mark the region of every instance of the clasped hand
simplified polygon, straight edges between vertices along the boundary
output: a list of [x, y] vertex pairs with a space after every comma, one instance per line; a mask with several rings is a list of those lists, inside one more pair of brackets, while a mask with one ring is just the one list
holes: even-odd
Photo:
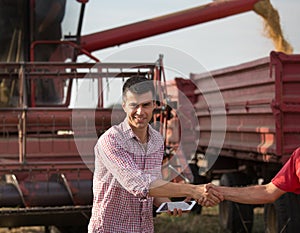
[[223, 195], [214, 188], [216, 186], [210, 183], [208, 184], [202, 185], [198, 185], [197, 189], [199, 190], [199, 196], [198, 194], [196, 198], [194, 196], [194, 198], [200, 206], [211, 207], [216, 205], [223, 201], [224, 199]]

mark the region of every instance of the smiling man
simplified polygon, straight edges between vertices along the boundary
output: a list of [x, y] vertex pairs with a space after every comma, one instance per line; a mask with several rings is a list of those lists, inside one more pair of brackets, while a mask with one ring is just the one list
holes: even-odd
[[[92, 214], [88, 228], [90, 233], [129, 233], [154, 232], [152, 206], [154, 205], [158, 206], [163, 202], [171, 200], [167, 197], [190, 197], [198, 200], [205, 197], [212, 204], [217, 204], [224, 198], [215, 191], [205, 192], [205, 187], [198, 185], [173, 183], [162, 180], [161, 174], [161, 170], [164, 148], [163, 139], [159, 132], [152, 128], [149, 124], [155, 108], [155, 94], [153, 82], [144, 77], [137, 76], [129, 79], [123, 84], [123, 100], [122, 107], [126, 113], [126, 117], [124, 121], [118, 125], [113, 126], [100, 137], [95, 147], [95, 167], [93, 183], [93, 203]], [[170, 215], [181, 215], [182, 211], [175, 209]]]

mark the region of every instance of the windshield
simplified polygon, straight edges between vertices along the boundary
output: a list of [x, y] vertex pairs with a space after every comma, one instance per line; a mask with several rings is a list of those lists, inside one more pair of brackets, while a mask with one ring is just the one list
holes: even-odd
[[0, 0], [0, 45], [1, 43], [0, 50], [0, 62], [16, 62], [23, 61], [24, 52], [23, 48], [24, 44], [24, 33], [26, 25], [26, 13], [24, 9], [26, 10], [25, 1], [19, 1], [15, 0], [7, 1]]
[[78, 25], [81, 5], [78, 1], [74, 0], [35, 0], [34, 2], [32, 14], [33, 23], [32, 28], [32, 35], [34, 51], [34, 55], [30, 56], [32, 61], [64, 61], [68, 58], [74, 60], [71, 48], [66, 49], [69, 45], [60, 41], [65, 39], [70, 40], [70, 37], [75, 41]]
[[65, 37], [72, 35], [76, 35], [78, 27], [78, 23], [79, 19], [81, 5], [78, 1], [74, 0], [68, 0], [67, 2], [66, 0], [66, 5], [65, 14], [64, 18], [62, 22], [62, 35]]

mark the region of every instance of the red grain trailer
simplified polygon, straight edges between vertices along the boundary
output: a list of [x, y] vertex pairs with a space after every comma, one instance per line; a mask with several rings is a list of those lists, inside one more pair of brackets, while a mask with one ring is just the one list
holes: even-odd
[[[178, 100], [178, 106], [185, 105], [177, 92], [185, 93], [194, 108], [183, 114], [194, 114], [199, 121], [190, 123], [191, 132], [199, 137], [195, 155], [186, 150], [187, 159], [197, 164], [197, 175], [194, 171], [195, 177], [200, 176], [205, 177], [207, 181], [220, 178], [221, 185], [232, 186], [237, 186], [255, 184], [260, 181], [267, 183], [273, 177], [287, 160], [291, 154], [300, 144], [300, 55], [288, 55], [278, 52], [271, 52], [269, 57], [230, 67], [205, 73], [190, 75], [190, 80], [180, 79], [168, 83], [168, 94], [173, 101]], [[300, 196], [292, 194], [286, 194], [274, 203], [265, 205], [266, 229], [273, 232], [297, 232], [299, 228], [299, 218]], [[225, 201], [220, 204], [220, 218], [222, 227], [232, 232], [251, 232], [253, 220], [253, 205], [241, 205]], [[186, 130], [186, 122], [179, 120], [180, 132]], [[185, 137], [177, 136], [179, 144], [185, 144]], [[181, 112], [180, 106], [176, 111]], [[195, 95], [190, 95], [192, 90]]]

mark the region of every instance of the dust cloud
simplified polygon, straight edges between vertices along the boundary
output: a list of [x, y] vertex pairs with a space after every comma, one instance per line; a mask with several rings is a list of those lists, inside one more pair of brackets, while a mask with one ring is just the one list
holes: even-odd
[[278, 51], [283, 52], [289, 54], [293, 53], [293, 49], [291, 45], [285, 40], [280, 24], [280, 17], [278, 11], [274, 8], [270, 2], [270, 0], [263, 0], [261, 1], [260, 1], [254, 5], [254, 11], [263, 18], [264, 22], [264, 31], [267, 37], [271, 39], [272, 39], [274, 45], [277, 52]]

